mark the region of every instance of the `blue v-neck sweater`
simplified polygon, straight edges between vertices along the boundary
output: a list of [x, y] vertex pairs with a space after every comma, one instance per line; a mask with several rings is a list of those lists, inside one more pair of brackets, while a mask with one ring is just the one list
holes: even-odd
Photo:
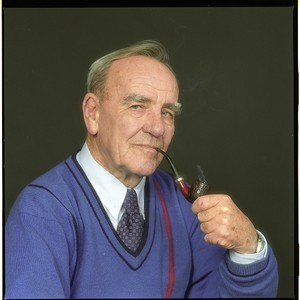
[[176, 187], [171, 176], [159, 170], [147, 178], [145, 197], [146, 226], [141, 246], [136, 253], [131, 253], [120, 240], [96, 194], [76, 160], [74, 155], [27, 186], [17, 199], [7, 221], [5, 241], [5, 298], [130, 298], [195, 297], [199, 298], [222, 297], [238, 298], [245, 297], [275, 297], [278, 279], [276, 260], [270, 247], [266, 259], [247, 265], [239, 265], [230, 261], [227, 251], [218, 246], [210, 245], [205, 242], [197, 219], [191, 210], [191, 204], [186, 201]]

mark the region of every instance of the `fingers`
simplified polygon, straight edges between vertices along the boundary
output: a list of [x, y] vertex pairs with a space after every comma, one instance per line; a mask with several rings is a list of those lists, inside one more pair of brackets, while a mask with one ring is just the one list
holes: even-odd
[[212, 209], [208, 210], [202, 211], [197, 214], [198, 220], [202, 223], [207, 222], [211, 220], [218, 214], [218, 210], [216, 209]]
[[204, 237], [207, 242], [213, 244], [217, 244], [228, 249], [233, 249], [241, 253], [254, 253], [257, 240], [257, 236], [255, 228], [252, 223], [239, 209], [228, 195], [215, 195], [212, 194], [198, 197], [191, 207], [200, 222], [200, 227], [204, 234]]
[[204, 237], [205, 241], [210, 244], [219, 245], [227, 249], [234, 249], [235, 245], [235, 243], [234, 239], [229, 236], [231, 235], [227, 235], [221, 236], [219, 235], [214, 232], [207, 234]]
[[194, 202], [192, 206], [192, 209], [195, 214], [199, 214], [198, 213], [212, 208], [216, 206], [221, 202], [224, 204], [224, 209], [226, 209], [226, 204], [231, 204], [229, 203], [233, 201], [231, 199], [228, 195], [218, 194], [208, 194], [210, 195], [206, 195], [198, 197]]
[[[226, 195], [205, 195], [207, 196], [202, 196], [197, 199], [194, 203], [192, 207], [193, 212], [196, 214], [200, 222], [203, 223], [210, 221], [214, 219], [218, 221], [219, 225], [226, 224], [228, 223], [228, 216], [232, 208], [232, 201], [230, 197]], [[205, 223], [204, 226], [208, 226]]]
[[234, 249], [236, 246], [240, 238], [236, 226], [232, 222], [231, 218], [225, 215], [219, 218], [214, 218], [210, 221], [201, 223], [200, 226], [204, 234], [204, 238], [207, 243], [218, 245], [228, 249]]
[[[201, 222], [200, 220], [200, 226], [202, 231], [206, 234], [210, 233], [210, 232], [218, 230], [222, 236], [224, 236], [228, 235], [234, 231], [236, 229], [235, 226], [231, 225], [232, 220], [230, 215], [224, 214], [225, 215], [213, 214], [215, 215], [211, 217], [211, 219], [203, 221], [204, 219], [203, 217]], [[200, 212], [198, 215], [198, 220], [199, 218], [199, 214], [201, 214]]]

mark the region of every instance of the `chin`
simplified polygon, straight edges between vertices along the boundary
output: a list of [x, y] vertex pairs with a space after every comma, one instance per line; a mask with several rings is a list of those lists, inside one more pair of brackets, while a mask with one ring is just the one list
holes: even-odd
[[140, 175], [143, 176], [148, 176], [154, 173], [158, 166], [158, 164], [152, 161], [151, 163], [147, 162], [142, 163], [144, 164], [138, 164], [140, 165], [135, 168], [136, 170], [136, 172], [135, 173]]

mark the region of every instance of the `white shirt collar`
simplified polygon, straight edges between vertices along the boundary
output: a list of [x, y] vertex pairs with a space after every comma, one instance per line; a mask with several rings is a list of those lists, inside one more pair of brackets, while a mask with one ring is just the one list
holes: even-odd
[[[127, 187], [115, 177], [100, 165], [92, 156], [86, 143], [85, 143], [82, 148], [78, 153], [76, 157], [79, 163], [95, 190], [103, 205], [108, 213], [113, 224], [116, 228], [118, 221], [120, 218], [119, 214], [127, 191]], [[144, 176], [140, 183], [134, 188], [137, 194], [140, 209], [143, 216], [145, 219], [144, 208], [144, 189], [146, 177]]]

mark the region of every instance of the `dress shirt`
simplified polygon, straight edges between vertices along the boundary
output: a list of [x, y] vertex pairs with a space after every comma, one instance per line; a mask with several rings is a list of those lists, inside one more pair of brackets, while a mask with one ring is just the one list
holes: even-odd
[[[116, 229], [124, 211], [122, 205], [127, 191], [127, 187], [104, 168], [93, 158], [86, 143], [85, 143], [79, 153], [78, 151], [76, 158], [95, 190], [107, 213], [114, 228]], [[265, 258], [267, 254], [267, 240], [261, 232], [257, 231], [258, 234], [264, 242], [264, 247], [259, 253], [249, 254], [241, 254], [233, 250], [229, 250], [230, 259], [234, 262], [240, 264], [248, 264]], [[140, 211], [145, 220], [144, 203], [144, 189], [146, 177], [144, 176], [139, 184], [134, 189], [137, 194]]]
[[[127, 187], [98, 163], [93, 157], [90, 152], [86, 143], [85, 143], [83, 147], [76, 157], [79, 163], [96, 192], [107, 213], [114, 228], [117, 229], [117, 225], [121, 218], [124, 211], [124, 207], [123, 209], [122, 206], [124, 200], [127, 192]], [[145, 220], [144, 203], [144, 189], [146, 177], [143, 177], [141, 181], [134, 189], [137, 194], [140, 211]]]

